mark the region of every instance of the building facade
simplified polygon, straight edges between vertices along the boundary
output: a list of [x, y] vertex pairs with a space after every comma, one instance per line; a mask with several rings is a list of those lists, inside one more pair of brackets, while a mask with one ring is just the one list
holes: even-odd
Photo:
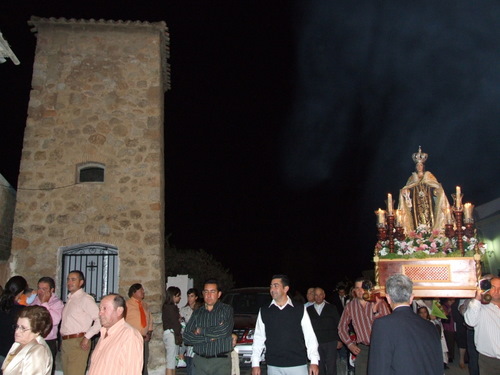
[[139, 281], [144, 285], [156, 325], [150, 349], [150, 373], [164, 373], [164, 350], [162, 341], [161, 308], [165, 290], [164, 257], [164, 106], [164, 92], [169, 89], [168, 48], [169, 43], [166, 23], [156, 23], [123, 21], [47, 19], [33, 17], [31, 21], [37, 40], [31, 90], [18, 185], [11, 254], [9, 261], [11, 275], [24, 275], [32, 287], [40, 276], [53, 276], [57, 283], [57, 293], [65, 300], [65, 278], [71, 269], [80, 269], [87, 277], [86, 291], [93, 294], [98, 302], [106, 293], [117, 292], [125, 296], [130, 285]]

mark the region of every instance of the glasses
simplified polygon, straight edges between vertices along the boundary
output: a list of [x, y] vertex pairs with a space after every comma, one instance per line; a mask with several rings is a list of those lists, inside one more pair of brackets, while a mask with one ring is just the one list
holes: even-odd
[[16, 331], [18, 330], [22, 332], [23, 333], [30, 330], [30, 328], [26, 328], [22, 326], [15, 324], [17, 325], [13, 325], [14, 330]]
[[215, 290], [203, 290], [202, 293], [205, 294], [215, 294], [219, 291]]

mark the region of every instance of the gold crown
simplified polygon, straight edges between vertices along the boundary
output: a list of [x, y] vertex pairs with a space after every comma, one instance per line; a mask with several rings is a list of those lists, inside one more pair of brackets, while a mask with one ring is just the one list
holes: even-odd
[[428, 154], [426, 153], [422, 153], [421, 148], [421, 146], [419, 146], [419, 148], [418, 153], [414, 153], [412, 156], [413, 161], [416, 163], [425, 163], [428, 157]]

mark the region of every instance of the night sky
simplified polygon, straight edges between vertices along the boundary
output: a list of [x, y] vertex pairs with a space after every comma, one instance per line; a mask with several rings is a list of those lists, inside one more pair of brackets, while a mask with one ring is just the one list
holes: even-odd
[[71, 6], [68, 1], [2, 1], [0, 5], [0, 29], [21, 62], [17, 67], [10, 61], [0, 65], [0, 109], [2, 126], [0, 173], [16, 187], [27, 109], [36, 39], [27, 23], [31, 16], [146, 21], [165, 21], [170, 29], [172, 90], [166, 93], [165, 131], [166, 179], [166, 229], [170, 243], [180, 249], [205, 249], [231, 271], [238, 286], [267, 285], [273, 273], [288, 273], [295, 287], [321, 286], [328, 290], [345, 277], [354, 278], [370, 267], [376, 235], [374, 210], [384, 206], [387, 192], [396, 196], [415, 167], [410, 155], [421, 147], [429, 156], [426, 166], [443, 185], [449, 201], [456, 185], [461, 185], [465, 201], [479, 205], [500, 197], [499, 177], [500, 173], [500, 3], [492, 1], [473, 3], [467, 0], [402, 2], [398, 1], [190, 1], [87, 1]]

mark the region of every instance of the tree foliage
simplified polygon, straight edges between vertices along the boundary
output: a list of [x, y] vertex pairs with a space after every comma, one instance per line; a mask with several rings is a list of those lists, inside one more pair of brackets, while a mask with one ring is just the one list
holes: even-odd
[[210, 254], [203, 249], [195, 250], [181, 250], [174, 247], [166, 246], [165, 263], [166, 276], [173, 276], [186, 274], [193, 279], [194, 287], [201, 291], [203, 288], [203, 282], [208, 279], [213, 278], [218, 280], [223, 291], [231, 289], [234, 285], [233, 277], [228, 268], [226, 268]]

